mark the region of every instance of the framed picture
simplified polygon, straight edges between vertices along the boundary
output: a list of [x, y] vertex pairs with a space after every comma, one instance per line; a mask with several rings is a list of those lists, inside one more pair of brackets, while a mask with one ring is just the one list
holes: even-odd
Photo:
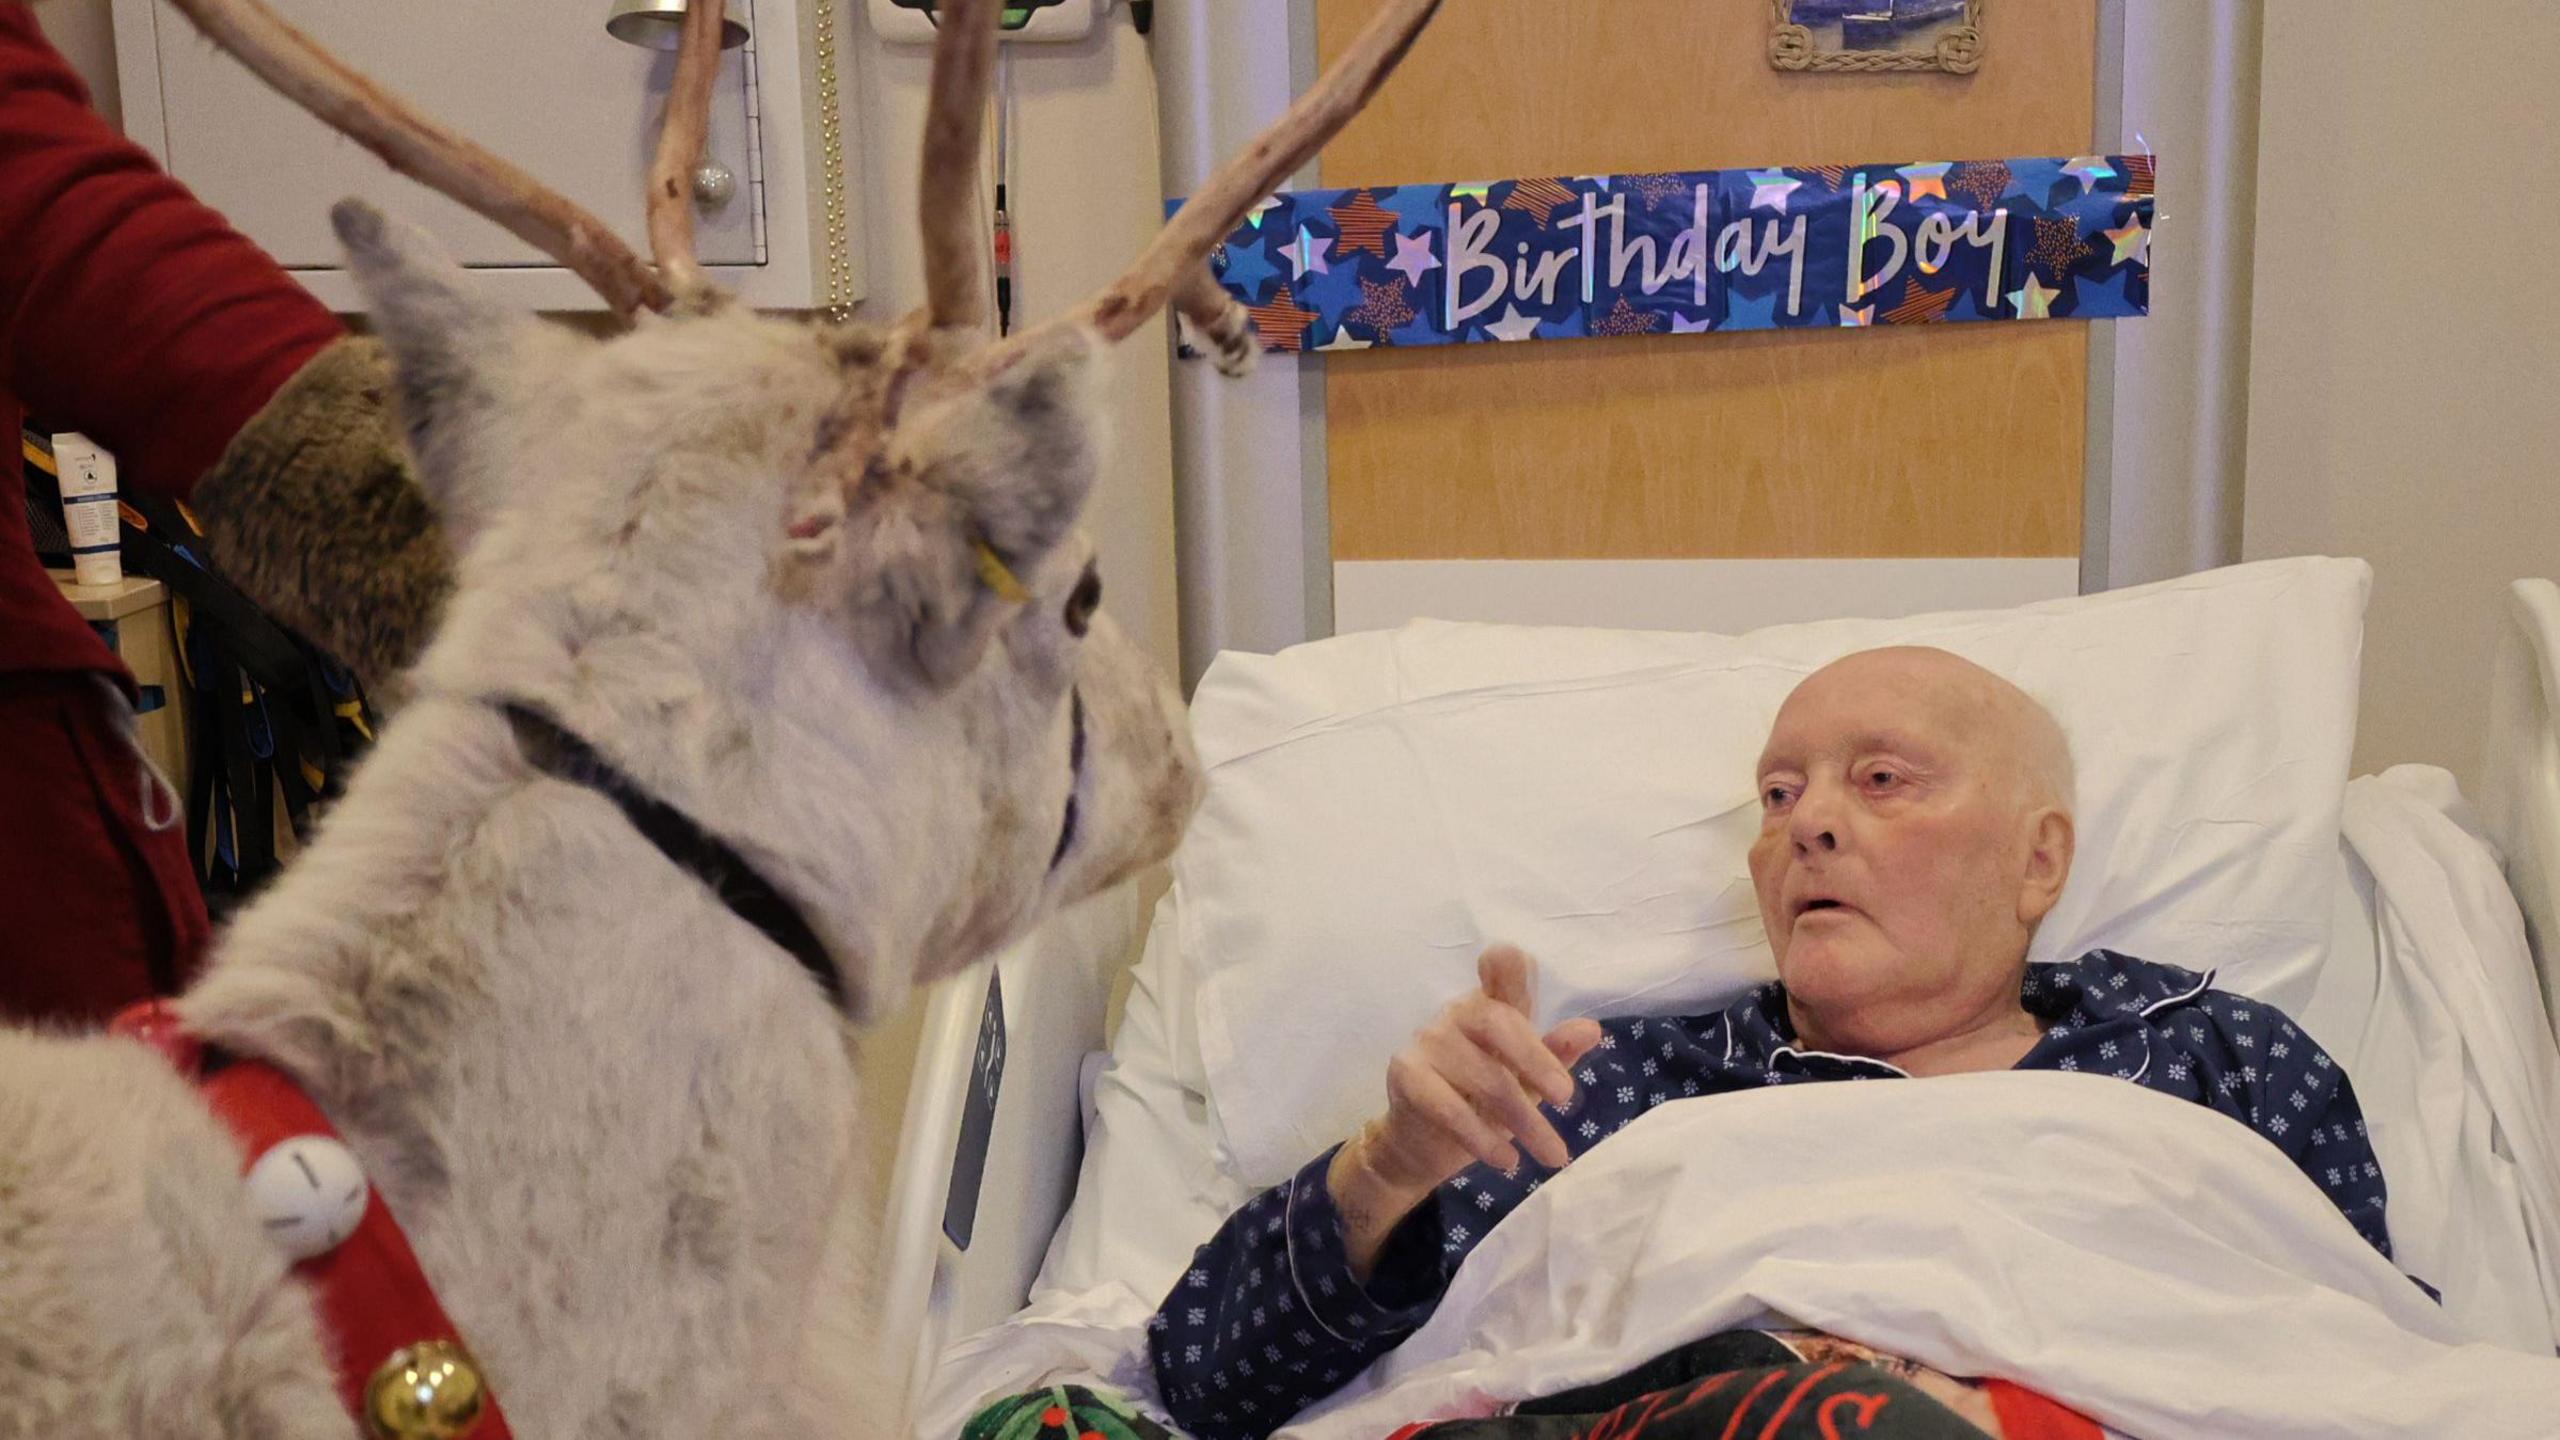
[[1785, 71], [1888, 73], [1931, 70], [1967, 75], [1977, 69], [1982, 55], [1981, 13], [1986, 0], [1772, 0], [1774, 19], [1769, 51], [1772, 67]]

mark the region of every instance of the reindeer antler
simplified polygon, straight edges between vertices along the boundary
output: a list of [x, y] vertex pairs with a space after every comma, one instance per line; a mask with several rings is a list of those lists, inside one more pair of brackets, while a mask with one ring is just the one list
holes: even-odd
[[1108, 341], [1124, 340], [1170, 303], [1233, 360], [1249, 347], [1248, 315], [1215, 281], [1204, 262], [1254, 205], [1314, 155], [1367, 103], [1441, 7], [1442, 0], [1391, 0], [1333, 66], [1273, 124], [1201, 186], [1121, 277], [1073, 310], [986, 350], [970, 362], [984, 373], [1003, 369], [1059, 327], [1087, 325]]
[[706, 284], [696, 256], [693, 210], [690, 197], [691, 175], [702, 155], [708, 131], [710, 101], [716, 84], [725, 14], [725, 0], [690, 0], [682, 22], [675, 71], [658, 147], [649, 173], [646, 211], [650, 245], [664, 283], [679, 296], [699, 291]]
[[[1060, 327], [1086, 326], [1115, 343], [1133, 333], [1169, 303], [1204, 333], [1231, 369], [1250, 352], [1249, 316], [1208, 272], [1206, 258], [1250, 209], [1309, 159], [1367, 103], [1440, 8], [1441, 0], [1391, 0], [1326, 74], [1280, 118], [1200, 188], [1120, 278], [1071, 311], [982, 352], [967, 363], [981, 375], [1003, 369]], [[981, 159], [982, 127], [996, 51], [998, 0], [945, 0], [940, 7], [924, 145], [920, 206], [927, 298], [921, 321], [932, 328], [978, 327], [986, 317], [978, 254], [984, 244], [974, 185]]]
[[[373, 151], [392, 167], [495, 222], [582, 277], [617, 310], [666, 309], [675, 297], [670, 281], [699, 284], [699, 269], [693, 262], [689, 213], [661, 226], [660, 187], [653, 185], [650, 206], [652, 236], [672, 274], [658, 275], [597, 217], [503, 159], [441, 126], [328, 53], [257, 0], [171, 0], [209, 39], [311, 114]], [[670, 113], [670, 132], [683, 115], [692, 129], [678, 151], [686, 171], [701, 148], [722, 13], [718, 0], [705, 0], [690, 10], [707, 12], [712, 44], [699, 47], [695, 35], [706, 27], [701, 15], [689, 14]]]
[[1000, 0], [943, 0], [939, 8], [922, 153], [919, 207], [926, 284], [925, 323], [932, 328], [975, 327], [985, 323], [985, 298], [978, 253], [985, 242], [979, 221], [976, 183], [982, 159], [983, 123], [995, 68]]

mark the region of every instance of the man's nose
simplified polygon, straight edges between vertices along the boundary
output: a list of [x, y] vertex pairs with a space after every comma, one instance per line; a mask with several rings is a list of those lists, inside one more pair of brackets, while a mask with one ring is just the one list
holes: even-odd
[[1839, 810], [1840, 798], [1835, 787], [1818, 780], [1810, 783], [1793, 808], [1789, 817], [1790, 837], [1799, 853], [1834, 852], [1840, 848], [1841, 827]]

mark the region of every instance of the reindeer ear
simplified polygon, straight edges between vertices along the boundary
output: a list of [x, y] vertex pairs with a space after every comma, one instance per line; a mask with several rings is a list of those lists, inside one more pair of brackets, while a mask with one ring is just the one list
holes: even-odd
[[858, 561], [899, 631], [897, 639], [933, 685], [949, 685], [973, 669], [995, 629], [1027, 599], [1027, 586], [1079, 520], [1095, 478], [1100, 437], [1089, 391], [1096, 343], [1080, 331], [1065, 331], [989, 381], [911, 413], [889, 441], [872, 501], [856, 519], [866, 534]]
[[332, 209], [332, 221], [368, 303], [373, 326], [391, 357], [397, 378], [400, 414], [423, 487], [450, 531], [463, 534], [475, 529], [489, 498], [475, 492], [487, 467], [473, 455], [473, 439], [497, 412], [501, 395], [497, 373], [536, 327], [530, 318], [494, 303], [471, 287], [467, 276], [420, 228], [390, 219], [366, 202], [348, 198]]
[[1089, 393], [1097, 342], [1081, 329], [1068, 331], [988, 381], [940, 405], [898, 432], [891, 451], [892, 463], [913, 473], [928, 489], [952, 499], [960, 515], [1009, 567], [1026, 574], [1076, 526], [1094, 482], [1099, 444], [1097, 415]]

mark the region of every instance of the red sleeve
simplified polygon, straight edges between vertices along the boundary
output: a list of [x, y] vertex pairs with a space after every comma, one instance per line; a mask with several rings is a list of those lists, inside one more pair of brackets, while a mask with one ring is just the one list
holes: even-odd
[[84, 432], [117, 455], [123, 484], [184, 497], [250, 417], [316, 353], [343, 332], [339, 322], [264, 253], [160, 170], [148, 153], [117, 134], [90, 106], [83, 84], [41, 34], [28, 4], [0, 0], [0, 387], [52, 422]]

